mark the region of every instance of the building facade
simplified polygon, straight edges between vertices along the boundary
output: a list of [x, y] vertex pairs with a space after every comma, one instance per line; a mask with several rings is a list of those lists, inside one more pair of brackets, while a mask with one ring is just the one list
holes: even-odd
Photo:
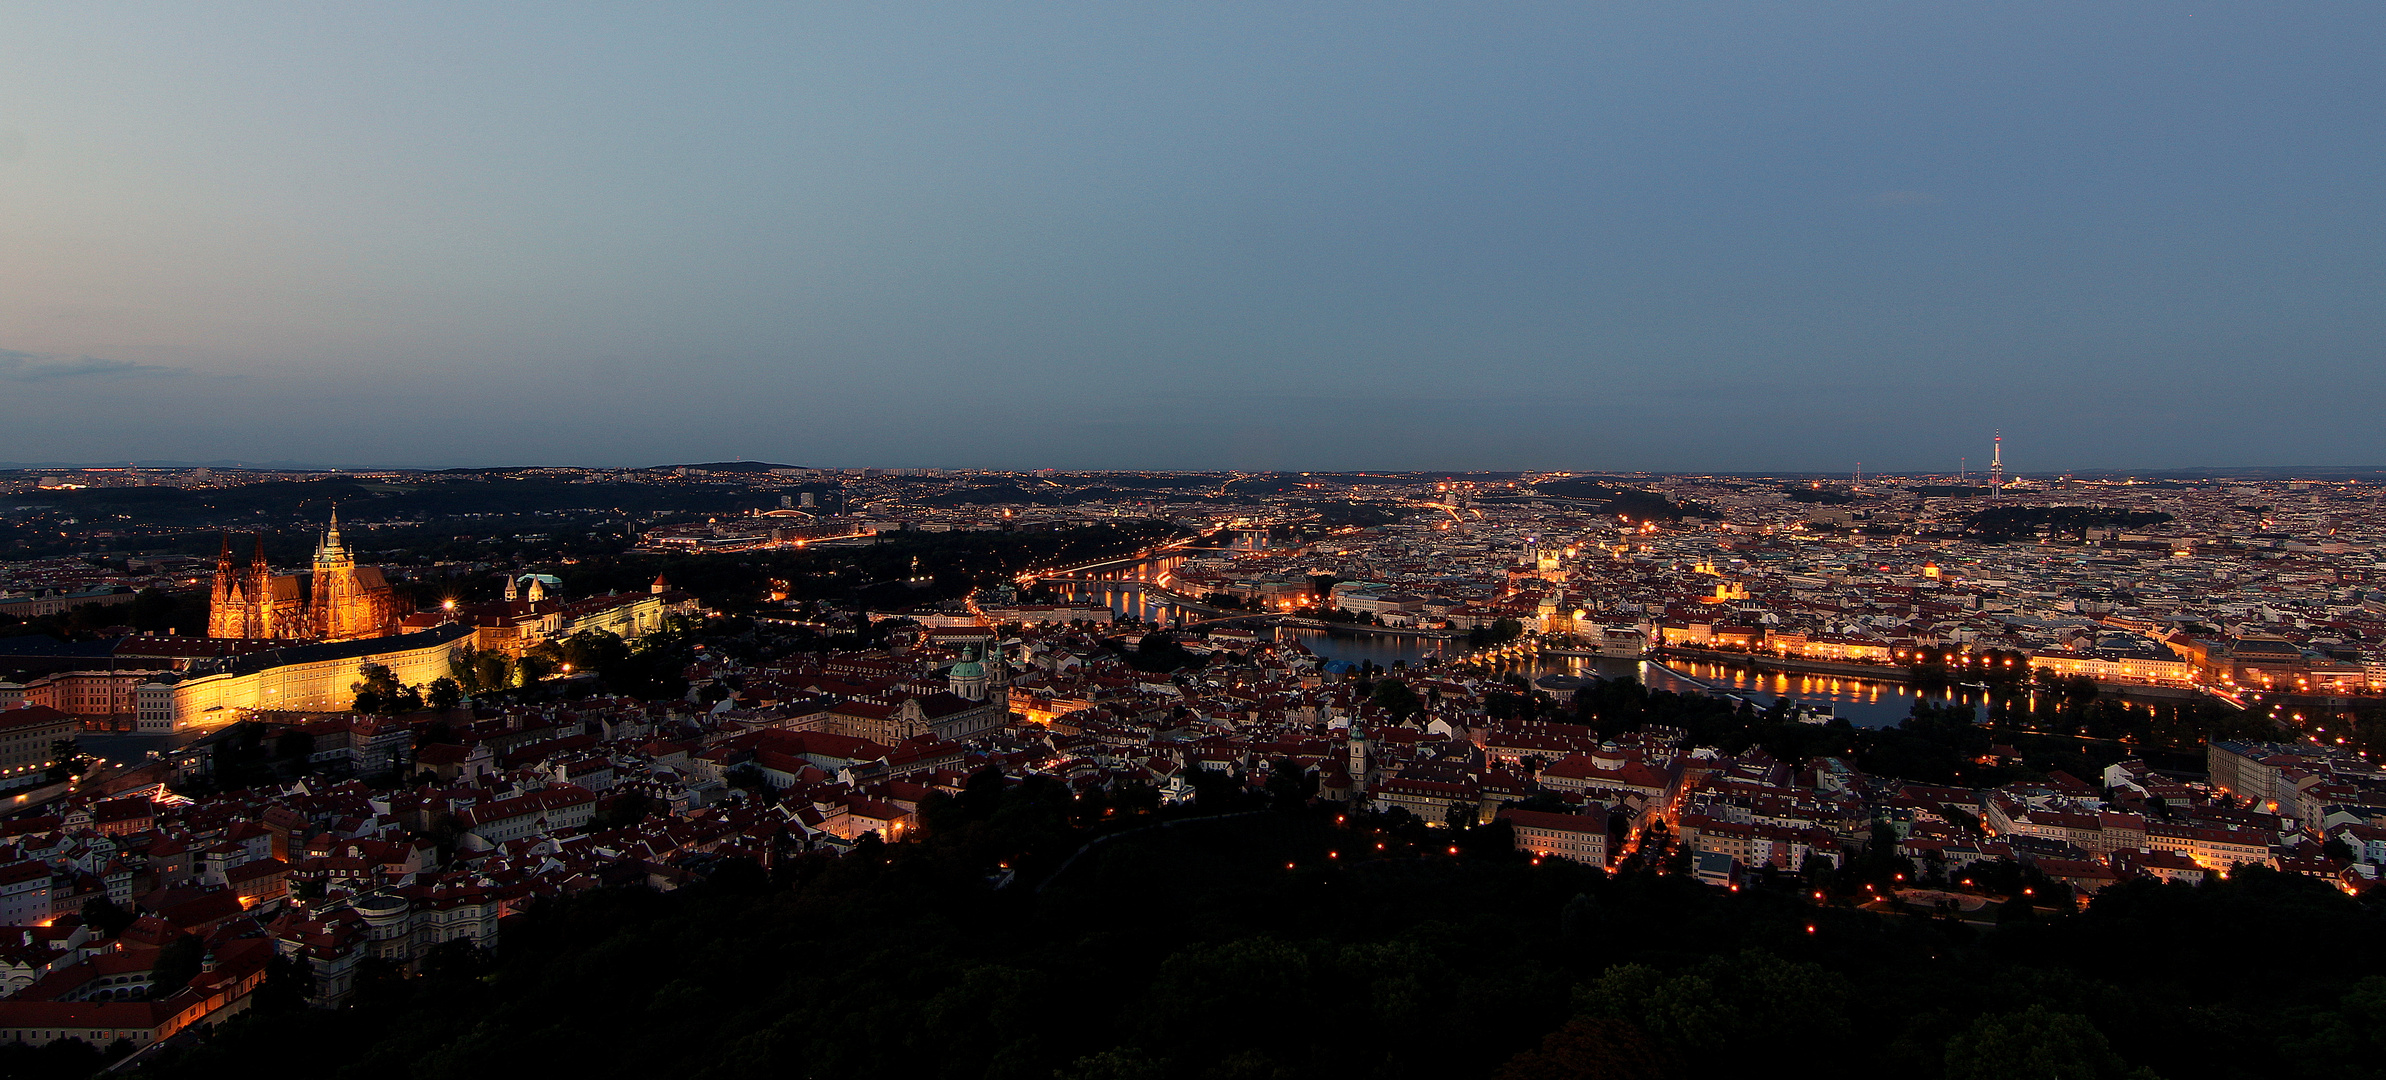
[[396, 634], [406, 606], [377, 567], [359, 565], [342, 540], [335, 512], [314, 553], [312, 578], [274, 573], [266, 560], [261, 538], [248, 565], [237, 567], [228, 535], [220, 552], [211, 591], [208, 635], [218, 638], [349, 640]]

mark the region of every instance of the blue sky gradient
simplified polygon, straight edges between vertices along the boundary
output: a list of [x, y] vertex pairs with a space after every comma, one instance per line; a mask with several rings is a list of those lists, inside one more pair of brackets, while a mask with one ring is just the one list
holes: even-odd
[[1952, 470], [2003, 428], [2016, 470], [2386, 462], [2376, 407], [2386, 386], [2386, 15], [2378, 4], [2170, 3], [1011, 5], [19, 5], [0, 12], [0, 460], [291, 459], [343, 465], [632, 464], [743, 457], [816, 464], [1103, 468]]

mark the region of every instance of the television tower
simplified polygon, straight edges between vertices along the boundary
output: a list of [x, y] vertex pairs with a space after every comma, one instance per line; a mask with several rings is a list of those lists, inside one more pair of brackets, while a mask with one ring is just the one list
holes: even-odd
[[2001, 460], [2001, 430], [1994, 435], [1990, 473], [1991, 499], [2001, 499], [2004, 480], [2004, 472]]

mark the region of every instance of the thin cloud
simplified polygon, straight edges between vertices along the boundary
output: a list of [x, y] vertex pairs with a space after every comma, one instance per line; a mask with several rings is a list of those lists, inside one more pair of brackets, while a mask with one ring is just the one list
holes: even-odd
[[72, 378], [114, 376], [150, 377], [180, 376], [192, 374], [187, 368], [83, 356], [67, 357], [0, 349], [0, 381], [23, 382], [40, 382]]

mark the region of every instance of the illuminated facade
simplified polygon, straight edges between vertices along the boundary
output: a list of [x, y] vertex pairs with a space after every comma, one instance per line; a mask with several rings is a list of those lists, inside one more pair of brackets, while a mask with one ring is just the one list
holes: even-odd
[[301, 578], [296, 575], [275, 575], [266, 561], [262, 539], [258, 539], [252, 559], [245, 567], [236, 567], [228, 535], [219, 554], [210, 601], [208, 636], [219, 638], [300, 638], [308, 635], [307, 599]]
[[267, 563], [261, 538], [248, 565], [237, 568], [228, 536], [220, 552], [211, 595], [208, 630], [209, 637], [344, 640], [385, 636], [397, 632], [406, 608], [377, 566], [360, 566], [342, 541], [335, 512], [315, 551], [311, 583], [297, 575], [276, 575]]
[[374, 640], [303, 645], [242, 656], [235, 670], [183, 679], [172, 686], [173, 707], [155, 722], [144, 709], [140, 731], [175, 731], [212, 728], [235, 722], [255, 710], [348, 710], [354, 702], [354, 685], [363, 679], [366, 668], [384, 668], [402, 685], [425, 685], [451, 674], [451, 663], [458, 650], [472, 639], [471, 628], [449, 623], [427, 631]]

